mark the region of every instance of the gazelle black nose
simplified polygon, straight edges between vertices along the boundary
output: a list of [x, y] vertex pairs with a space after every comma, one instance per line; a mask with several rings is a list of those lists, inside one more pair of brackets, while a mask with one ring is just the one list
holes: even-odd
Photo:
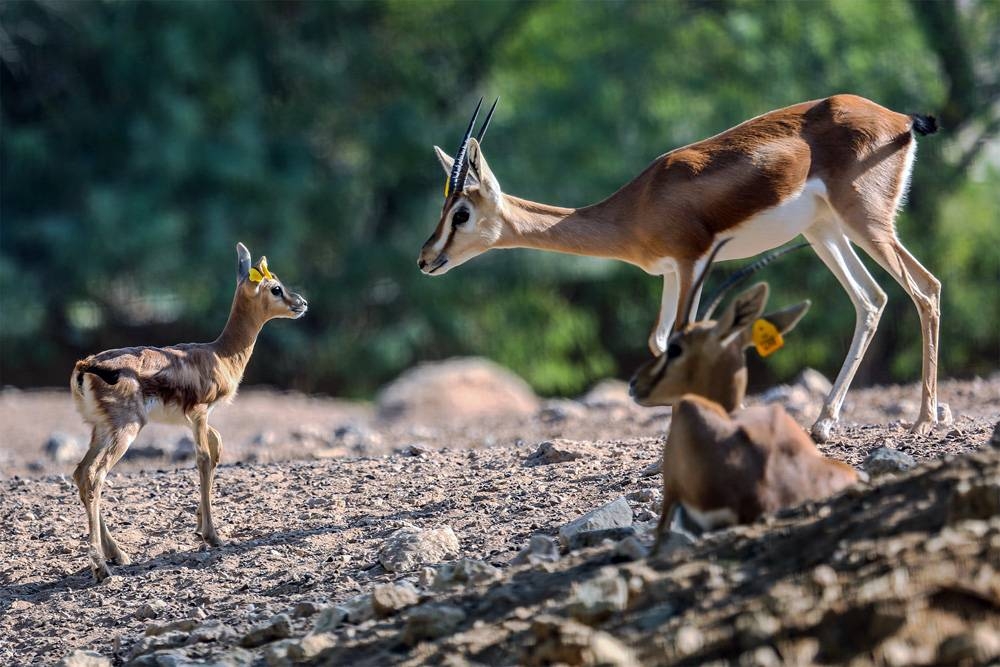
[[426, 261], [421, 258], [419, 259], [418, 260], [418, 268], [423, 269], [424, 269], [427, 264]]

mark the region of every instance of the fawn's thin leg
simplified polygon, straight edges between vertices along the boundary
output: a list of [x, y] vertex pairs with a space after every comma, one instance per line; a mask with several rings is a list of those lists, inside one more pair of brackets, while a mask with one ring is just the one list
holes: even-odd
[[653, 546], [650, 552], [651, 557], [657, 554], [664, 538], [670, 516], [672, 515], [677, 504], [677, 498], [675, 494], [667, 489], [665, 484], [660, 517], [656, 529], [656, 534]]
[[95, 427], [92, 433], [90, 448], [75, 470], [74, 475], [81, 499], [87, 512], [89, 535], [89, 551], [92, 569], [97, 580], [102, 581], [111, 574], [105, 558], [109, 557], [119, 562], [128, 562], [127, 558], [112, 538], [100, 512], [101, 493], [107, 472], [120, 459], [137, 435], [142, 426], [137, 423], [130, 423], [119, 428], [105, 427]]
[[198, 512], [198, 531], [203, 540], [211, 546], [220, 546], [222, 542], [218, 535], [213, 523], [211, 497], [215, 469], [221, 456], [222, 448], [221, 438], [218, 431], [207, 425], [207, 414], [199, 412], [192, 416], [194, 437], [197, 451], [197, 464], [200, 481], [200, 500]]

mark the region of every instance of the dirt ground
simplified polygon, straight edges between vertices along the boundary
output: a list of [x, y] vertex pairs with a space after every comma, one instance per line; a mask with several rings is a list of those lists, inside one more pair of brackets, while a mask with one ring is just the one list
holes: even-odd
[[[926, 437], [909, 435], [905, 420], [917, 413], [918, 386], [882, 387], [851, 392], [840, 432], [822, 451], [856, 466], [880, 445], [908, 453], [921, 465], [906, 474], [876, 478], [825, 503], [810, 504], [750, 526], [721, 531], [652, 559], [644, 556], [660, 498], [657, 463], [670, 409], [642, 409], [630, 403], [621, 384], [608, 383], [579, 401], [542, 401], [532, 415], [439, 419], [410, 413], [404, 421], [382, 419], [375, 406], [253, 389], [213, 415], [227, 448], [216, 478], [216, 521], [226, 545], [204, 550], [193, 532], [198, 488], [192, 460], [167, 456], [123, 461], [108, 478], [103, 506], [110, 528], [133, 562], [95, 586], [86, 559], [86, 521], [70, 475], [75, 462], [48, 459], [42, 445], [55, 430], [85, 443], [86, 433], [65, 391], [0, 391], [0, 514], [8, 527], [0, 541], [0, 665], [54, 664], [77, 648], [94, 651], [119, 664], [285, 664], [294, 659], [321, 664], [697, 664], [714, 661], [748, 664], [979, 664], [1000, 640], [1000, 454], [988, 444], [1000, 414], [1000, 374], [986, 379], [942, 382], [940, 394], [954, 418]], [[395, 530], [451, 527], [458, 540], [457, 558], [481, 560], [499, 569], [479, 585], [435, 586], [433, 570], [388, 571], [378, 558]], [[624, 496], [633, 512], [635, 537], [564, 554], [555, 562], [511, 563], [535, 535], [551, 536], [582, 514]], [[357, 596], [403, 582], [417, 593], [406, 612], [380, 608], [380, 616], [329, 624], [334, 605], [357, 604]], [[577, 459], [545, 465], [528, 465], [541, 442], [558, 438]], [[134, 447], [174, 443], [184, 431], [150, 426]], [[285, 612], [289, 622], [259, 644], [246, 633]], [[805, 424], [815, 405], [789, 405]], [[595, 589], [611, 611], [583, 603]], [[444, 629], [421, 630], [421, 609]]]

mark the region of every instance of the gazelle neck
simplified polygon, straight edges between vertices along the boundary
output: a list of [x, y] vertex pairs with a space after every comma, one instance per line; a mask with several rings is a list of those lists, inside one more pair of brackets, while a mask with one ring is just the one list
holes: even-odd
[[211, 345], [219, 357], [238, 367], [241, 372], [246, 366], [252, 354], [257, 337], [265, 323], [248, 303], [237, 294], [234, 299], [229, 317], [223, 330], [219, 336]]
[[643, 266], [643, 258], [637, 257], [633, 226], [609, 204], [610, 200], [580, 209], [557, 207], [530, 201], [504, 194], [501, 210], [504, 226], [495, 247], [508, 248], [531, 248], [578, 255], [612, 258]]

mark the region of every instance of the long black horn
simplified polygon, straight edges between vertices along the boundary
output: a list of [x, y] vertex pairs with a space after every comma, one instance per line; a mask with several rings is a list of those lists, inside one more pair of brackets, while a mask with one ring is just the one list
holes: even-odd
[[733, 274], [717, 288], [701, 319], [710, 319], [715, 309], [719, 306], [726, 295], [733, 287], [778, 258], [793, 251], [809, 246], [811, 244], [805, 242], [792, 246], [777, 250], [764, 256]]
[[464, 182], [468, 169], [466, 157], [468, 142], [470, 138], [483, 101], [481, 97], [467, 128], [460, 145], [456, 153], [451, 173], [449, 177], [448, 189], [446, 193], [446, 197], [457, 191], [461, 190], [464, 186]]
[[728, 237], [717, 242], [708, 257], [708, 259], [700, 274], [696, 279], [690, 289], [681, 320], [675, 327], [675, 330], [680, 330], [688, 326], [695, 298], [710, 271], [715, 258], [722, 247], [732, 239], [732, 237]]
[[477, 141], [481, 144], [484, 137], [490, 122], [492, 118], [496, 108], [499, 101], [499, 97], [497, 97], [489, 112], [488, 113], [484, 123], [478, 133], [477, 137]]

